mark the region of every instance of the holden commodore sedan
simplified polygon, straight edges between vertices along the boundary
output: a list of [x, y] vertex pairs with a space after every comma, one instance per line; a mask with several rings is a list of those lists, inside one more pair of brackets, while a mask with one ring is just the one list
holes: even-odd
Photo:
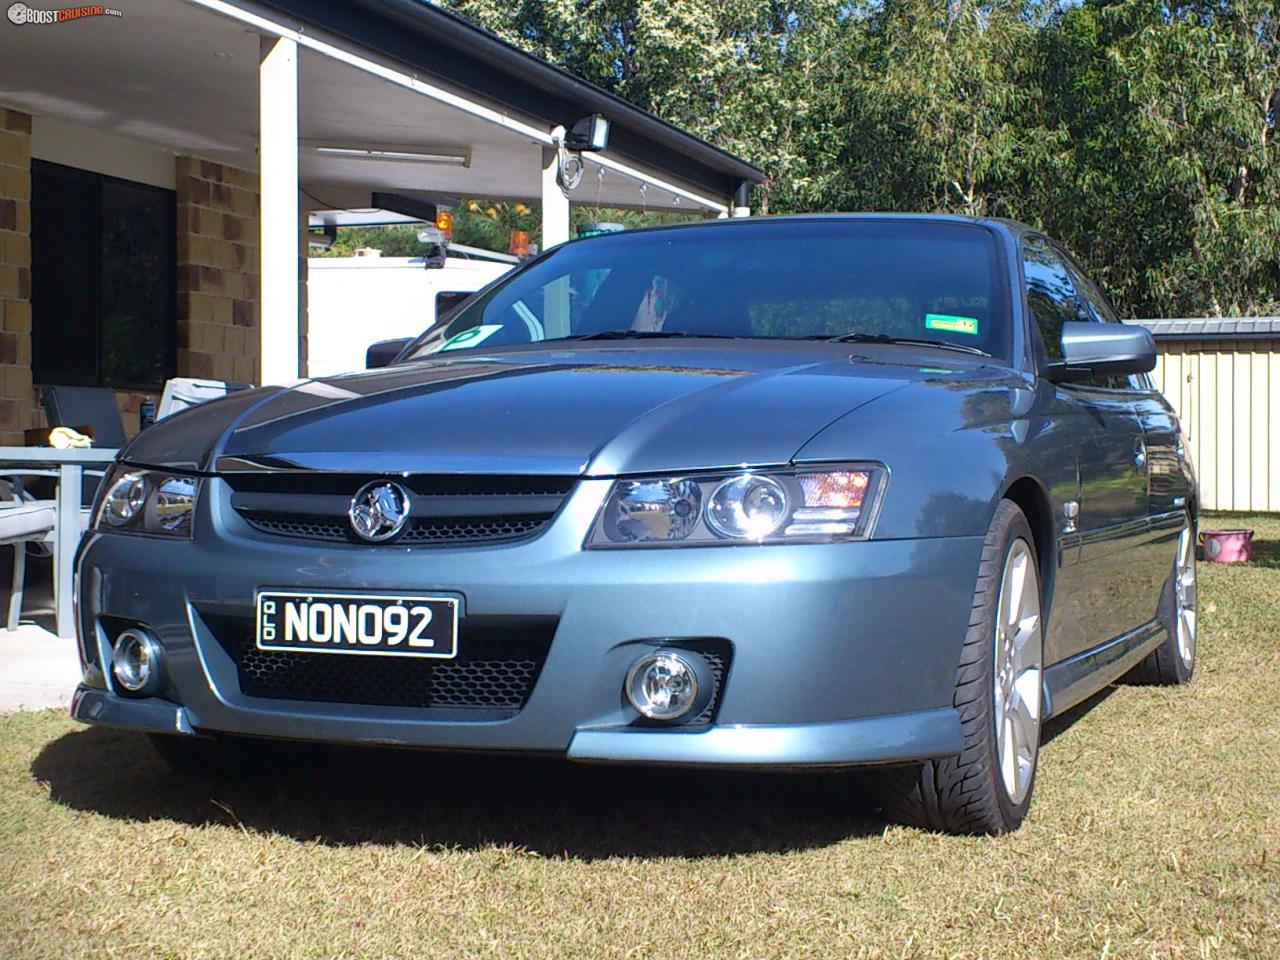
[[1029, 810], [1043, 722], [1126, 674], [1154, 683], [1186, 683], [1194, 671], [1196, 482], [1175, 415], [1147, 376], [1155, 361], [1149, 333], [1121, 323], [1100, 291], [1054, 241], [1017, 223], [928, 216], [839, 215], [683, 224], [559, 245], [469, 299], [451, 319], [416, 340], [371, 348], [371, 370], [238, 394], [161, 421], [128, 446], [104, 482], [79, 559], [78, 627], [85, 674], [71, 708], [78, 720], [148, 732], [161, 756], [179, 769], [200, 768], [258, 738], [557, 755], [580, 761], [760, 768], [880, 767], [888, 814], [937, 830], [996, 833], [1016, 828]]

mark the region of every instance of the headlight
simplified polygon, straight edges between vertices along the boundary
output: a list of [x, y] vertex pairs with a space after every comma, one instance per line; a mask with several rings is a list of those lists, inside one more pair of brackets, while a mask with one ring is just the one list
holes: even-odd
[[616, 520], [615, 531], [621, 542], [641, 542], [683, 540], [691, 534], [698, 523], [701, 510], [701, 489], [696, 482], [688, 480], [642, 480], [621, 482], [616, 489]]
[[199, 487], [199, 478], [140, 469], [118, 465], [105, 478], [94, 516], [94, 530], [149, 534], [186, 539], [191, 539], [194, 507]]
[[617, 481], [584, 546], [589, 547], [705, 545], [742, 543], [819, 542], [868, 538], [888, 479], [886, 468], [875, 463], [849, 466], [737, 472], [739, 473]]
[[713, 532], [724, 538], [760, 540], [775, 532], [786, 519], [788, 510], [788, 496], [783, 485], [769, 476], [745, 474], [722, 481], [711, 495], [706, 515], [706, 522]]

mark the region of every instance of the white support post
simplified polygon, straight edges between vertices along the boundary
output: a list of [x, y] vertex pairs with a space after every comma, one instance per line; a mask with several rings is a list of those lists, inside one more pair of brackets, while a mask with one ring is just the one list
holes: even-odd
[[553, 147], [543, 147], [542, 152], [541, 205], [542, 209], [542, 222], [541, 251], [570, 240], [570, 205], [567, 197], [560, 187], [557, 176], [558, 168], [558, 151]]
[[261, 296], [260, 311], [261, 381], [266, 384], [294, 381], [299, 375], [299, 256], [297, 43], [292, 39], [280, 37], [262, 37], [259, 73], [260, 215], [260, 244]]

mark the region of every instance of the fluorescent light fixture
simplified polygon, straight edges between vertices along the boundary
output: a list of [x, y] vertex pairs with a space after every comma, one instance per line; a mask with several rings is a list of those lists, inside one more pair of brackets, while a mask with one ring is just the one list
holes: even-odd
[[365, 146], [361, 147], [325, 144], [319, 144], [312, 147], [316, 154], [351, 159], [458, 166], [469, 167], [471, 155], [469, 150], [461, 150], [441, 148], [410, 148], [398, 146]]

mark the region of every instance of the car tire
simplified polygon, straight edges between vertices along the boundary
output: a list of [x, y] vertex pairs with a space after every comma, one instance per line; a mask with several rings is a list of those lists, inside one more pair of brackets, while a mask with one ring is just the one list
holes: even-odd
[[962, 647], [952, 704], [959, 715], [965, 742], [961, 753], [889, 772], [881, 780], [881, 808], [890, 819], [912, 826], [958, 834], [1001, 834], [1017, 829], [1029, 811], [1038, 755], [1043, 696], [1043, 595], [1034, 540], [1028, 520], [1018, 506], [1005, 499], [997, 507], [983, 545], [969, 624]]
[[1185, 524], [1179, 536], [1177, 550], [1170, 574], [1165, 583], [1160, 602], [1160, 618], [1166, 627], [1166, 637], [1152, 652], [1123, 678], [1123, 682], [1146, 685], [1181, 685], [1190, 682], [1194, 674], [1196, 663], [1197, 629], [1196, 528], [1191, 516], [1187, 515]]

